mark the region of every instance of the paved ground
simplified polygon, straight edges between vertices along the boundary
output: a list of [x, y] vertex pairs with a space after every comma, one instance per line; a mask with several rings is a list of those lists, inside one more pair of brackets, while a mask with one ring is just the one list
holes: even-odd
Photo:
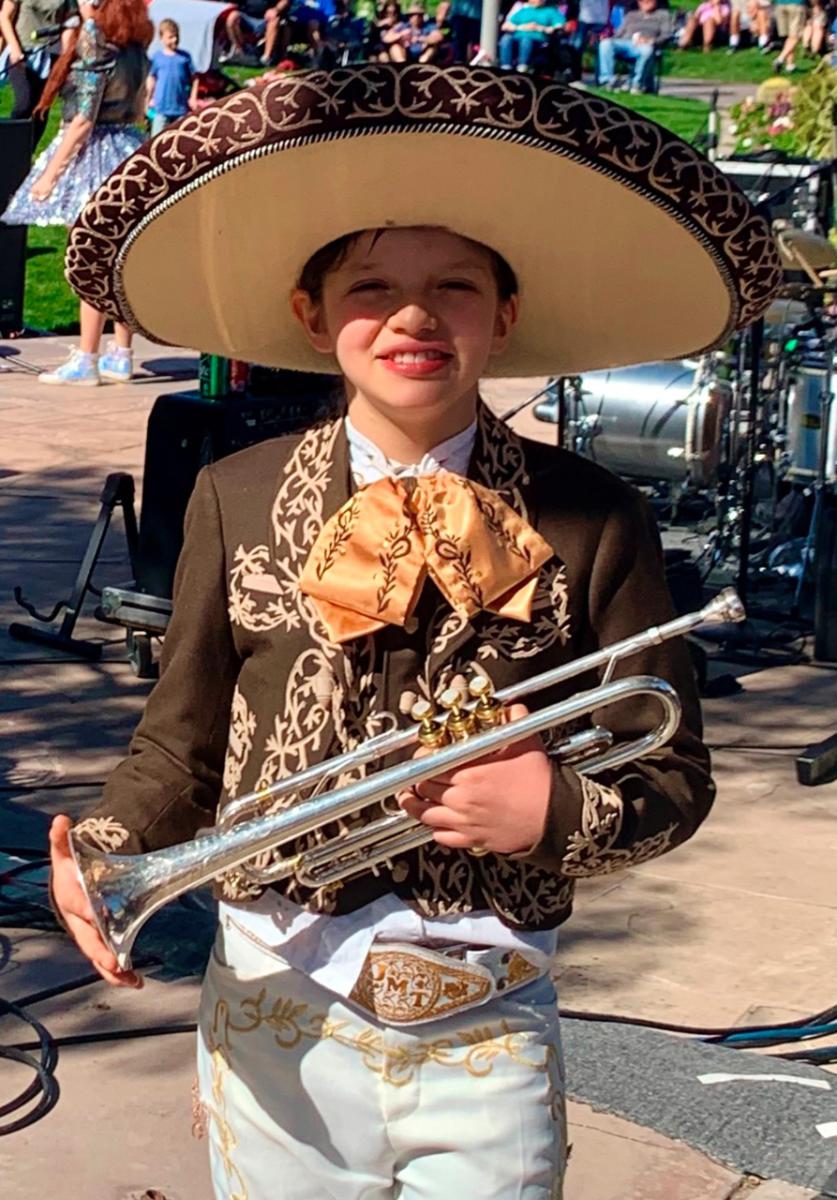
[[[787, 1020], [833, 1005], [834, 814], [837, 784], [804, 790], [794, 781], [793, 752], [837, 728], [834, 671], [804, 665], [747, 671], [739, 694], [706, 702], [707, 736], [715, 751], [719, 796], [714, 813], [697, 837], [679, 852], [626, 874], [587, 883], [581, 890], [576, 914], [562, 935], [555, 971], [566, 1009], [641, 1015], [670, 1022], [720, 1025]], [[158, 373], [124, 388], [47, 390], [21, 369], [0, 376], [0, 847], [40, 846], [48, 813], [83, 811], [123, 750], [150, 686], [132, 676], [119, 632], [85, 618], [79, 633], [105, 642], [102, 661], [93, 665], [10, 639], [7, 624], [23, 616], [11, 597], [16, 584], [43, 610], [68, 592], [106, 473], [119, 469], [141, 476], [146, 417], [156, 394], [181, 385], [171, 374], [194, 369], [194, 359], [143, 346], [139, 359]], [[189, 1135], [192, 1037], [179, 1035], [65, 1048], [59, 1065], [62, 1100], [47, 1118], [3, 1141], [0, 1158], [5, 1194], [18, 1200], [160, 1200], [209, 1200], [204, 1148]], [[753, 1107], [742, 1118], [752, 1123], [753, 1166], [743, 1172], [638, 1122], [614, 1115], [633, 1070], [594, 1036], [589, 1042], [591, 1061], [574, 1072], [581, 1092], [594, 1065], [619, 1077], [620, 1089], [571, 1106], [573, 1153], [566, 1200], [800, 1200], [837, 1195], [837, 1180], [820, 1171], [813, 1191], [761, 1180], [771, 1172], [759, 1165], [761, 1084], [746, 1083]], [[113, 993], [98, 983], [39, 1003], [32, 1009], [55, 1035], [190, 1021], [194, 1013], [197, 980], [173, 969], [156, 971], [141, 994]], [[17, 1000], [86, 972], [63, 938], [33, 929], [9, 928], [7, 916], [0, 924], [0, 993]], [[63, 341], [44, 339], [0, 344], [0, 364], [45, 365], [61, 358]], [[117, 521], [97, 573], [97, 583], [126, 581], [129, 569]], [[0, 1107], [30, 1081], [25, 1068], [6, 1062], [0, 1071]], [[672, 1073], [664, 1064], [635, 1084], [649, 1103], [672, 1087]], [[497, 406], [508, 407], [544, 381], [519, 381], [486, 389]], [[722, 1122], [709, 1086], [693, 1137], [697, 1146]], [[755, 1055], [729, 1052], [729, 1072], [752, 1073], [763, 1069]], [[0, 1042], [20, 1042], [30, 1035], [7, 1019], [0, 1030]], [[529, 417], [526, 431], [553, 434]]]

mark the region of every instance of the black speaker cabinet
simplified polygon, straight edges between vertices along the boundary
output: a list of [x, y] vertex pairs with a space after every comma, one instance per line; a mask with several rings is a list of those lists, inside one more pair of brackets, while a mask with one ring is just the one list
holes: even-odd
[[205, 399], [195, 392], [160, 395], [148, 418], [136, 582], [139, 591], [156, 597], [171, 598], [176, 562], [181, 549], [183, 520], [198, 472], [204, 466], [240, 449], [314, 423], [330, 409], [334, 384], [330, 377], [291, 372], [270, 372], [273, 394], [257, 396], [234, 395], [217, 401]]
[[[23, 325], [23, 307], [27, 228], [23, 226], [9, 226], [0, 222], [0, 335], [20, 330]], [[31, 120], [0, 120], [0, 213], [4, 210], [10, 198], [25, 178], [30, 166], [33, 138]]]
[[837, 496], [828, 490], [823, 496], [816, 534], [814, 568], [815, 585], [814, 608], [814, 653], [818, 660], [837, 663]]

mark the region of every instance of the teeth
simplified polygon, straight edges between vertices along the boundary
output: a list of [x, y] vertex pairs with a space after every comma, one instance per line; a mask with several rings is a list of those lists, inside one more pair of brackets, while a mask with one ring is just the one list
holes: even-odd
[[411, 363], [429, 361], [442, 361], [445, 356], [436, 351], [421, 351], [419, 352], [400, 352], [394, 353], [391, 357], [394, 362], [406, 364]]

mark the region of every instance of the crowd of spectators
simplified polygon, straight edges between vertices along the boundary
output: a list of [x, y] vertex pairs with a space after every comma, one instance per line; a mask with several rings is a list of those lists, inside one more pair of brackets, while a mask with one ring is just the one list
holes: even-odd
[[[749, 45], [774, 56], [777, 70], [794, 71], [798, 53], [824, 54], [835, 17], [826, 0], [702, 0], [690, 11], [675, 9], [668, 0], [505, 0], [498, 39], [498, 65], [505, 70], [527, 73], [533, 70], [579, 79], [583, 64], [592, 65], [596, 82], [608, 88], [618, 79], [618, 63], [626, 62], [628, 85], [634, 91], [652, 90], [662, 48], [714, 50], [721, 48], [730, 53]], [[284, 69], [305, 64], [326, 65], [349, 61], [434, 62], [442, 65], [471, 62], [479, 52], [482, 0], [441, 0], [432, 14], [420, 0], [401, 6], [397, 0], [385, 0], [371, 21], [354, 15], [351, 0], [240, 0], [240, 8], [226, 19], [227, 56], [233, 61], [251, 61], [254, 52], [263, 66]]]
[[[828, 51], [837, 32], [837, 0], [701, 0], [689, 11], [672, 7], [674, 0], [501, 0], [497, 63], [502, 70], [524, 73], [535, 71], [575, 81], [591, 69], [594, 83], [605, 88], [627, 87], [636, 92], [655, 91], [663, 47], [733, 53], [748, 46], [773, 55], [776, 71], [794, 72], [801, 52], [816, 57]], [[433, 63], [444, 66], [480, 60], [482, 0], [439, 0], [432, 11], [420, 0], [384, 0], [371, 20], [355, 12], [355, 0], [240, 0], [217, 25], [217, 62], [258, 65], [275, 74], [308, 66], [330, 67], [354, 62]], [[158, 49], [153, 56], [146, 100], [153, 131], [236, 87], [219, 69], [195, 76], [189, 56], [179, 48], [177, 23], [166, 19], [158, 27]], [[74, 0], [0, 0], [0, 50], [4, 42], [8, 77], [15, 91], [15, 115], [28, 115], [37, 100], [49, 67], [47, 57], [29, 40], [36, 25], [51, 17], [61, 20]]]
[[685, 49], [699, 42], [704, 52], [724, 46], [728, 53], [734, 53], [744, 45], [743, 37], [747, 36], [747, 44], [757, 47], [763, 54], [774, 54], [774, 68], [778, 71], [793, 72], [797, 64], [797, 55], [801, 50], [815, 57], [821, 56], [828, 47], [829, 36], [835, 32], [836, 6], [823, 0], [780, 0], [779, 4], [767, 0], [704, 0], [689, 15], [679, 34], [677, 44], [679, 49]]

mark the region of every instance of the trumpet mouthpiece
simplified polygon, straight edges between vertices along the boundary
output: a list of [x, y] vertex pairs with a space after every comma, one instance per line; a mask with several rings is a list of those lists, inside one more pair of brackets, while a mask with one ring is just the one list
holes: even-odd
[[736, 623], [745, 620], [746, 612], [743, 604], [734, 588], [729, 587], [722, 590], [703, 610], [704, 619], [708, 622], [719, 623]]

